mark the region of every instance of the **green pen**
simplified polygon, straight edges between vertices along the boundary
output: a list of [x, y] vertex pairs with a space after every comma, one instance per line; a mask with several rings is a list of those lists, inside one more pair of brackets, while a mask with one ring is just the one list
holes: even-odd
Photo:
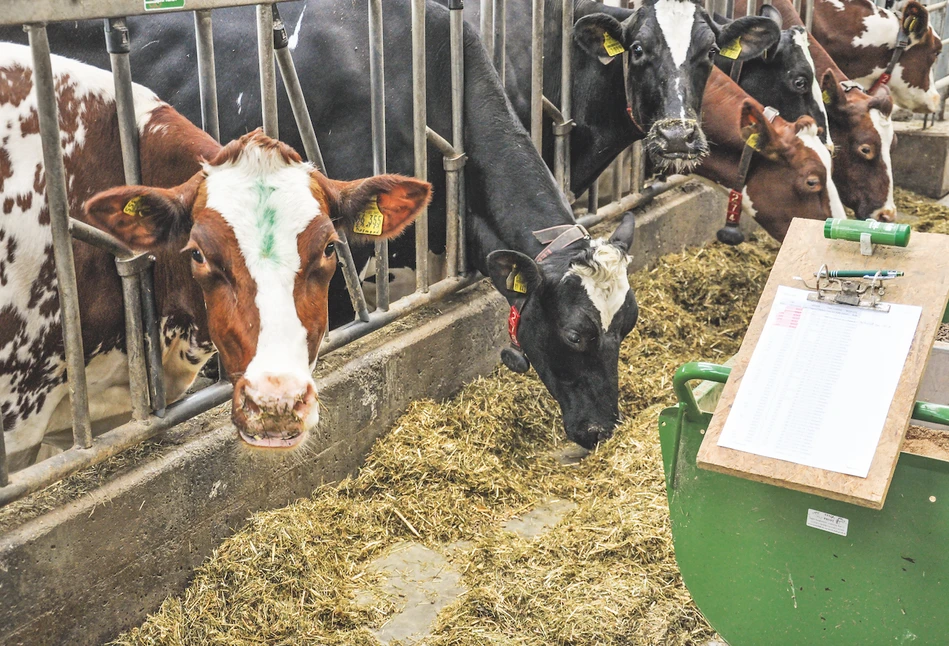
[[894, 270], [828, 270], [826, 276], [830, 278], [871, 278], [879, 274], [879, 278], [894, 278], [903, 276], [905, 272]]

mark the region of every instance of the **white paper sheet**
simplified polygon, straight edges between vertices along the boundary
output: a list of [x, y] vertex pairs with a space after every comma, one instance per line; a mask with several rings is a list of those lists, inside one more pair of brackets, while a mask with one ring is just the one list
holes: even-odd
[[718, 442], [719, 446], [866, 478], [921, 314], [921, 307], [893, 304], [888, 314], [850, 306], [807, 301], [808, 291], [780, 286]]

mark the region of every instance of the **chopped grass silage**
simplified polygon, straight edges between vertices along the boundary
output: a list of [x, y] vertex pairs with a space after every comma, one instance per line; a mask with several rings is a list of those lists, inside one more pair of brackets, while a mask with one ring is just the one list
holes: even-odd
[[[415, 402], [391, 432], [377, 442], [359, 475], [278, 510], [253, 515], [247, 526], [217, 549], [182, 596], [168, 599], [143, 625], [118, 638], [116, 644], [312, 644], [366, 646], [378, 644], [369, 629], [381, 625], [395, 609], [390, 601], [360, 602], [360, 591], [373, 584], [372, 560], [400, 541], [414, 540], [449, 555], [469, 591], [441, 613], [427, 646], [547, 646], [704, 644], [715, 635], [689, 598], [674, 561], [657, 428], [658, 411], [672, 402], [671, 377], [681, 363], [694, 360], [724, 361], [737, 351], [776, 254], [775, 242], [754, 239], [736, 249], [717, 245], [664, 257], [655, 269], [634, 274], [631, 281], [641, 308], [639, 323], [621, 347], [620, 404], [626, 419], [612, 439], [576, 466], [563, 466], [550, 455], [564, 444], [558, 408], [534, 374], [515, 375], [502, 369], [470, 384], [448, 402]], [[562, 522], [538, 538], [526, 539], [500, 529], [504, 521], [551, 498], [569, 499], [577, 505]], [[949, 209], [899, 189], [896, 202], [918, 230], [949, 233]]]

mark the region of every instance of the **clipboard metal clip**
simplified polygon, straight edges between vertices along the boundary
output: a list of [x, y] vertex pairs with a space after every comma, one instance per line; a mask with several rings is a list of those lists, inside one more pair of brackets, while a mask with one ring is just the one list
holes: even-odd
[[842, 278], [832, 277], [825, 263], [815, 274], [816, 280], [813, 285], [803, 278], [799, 278], [806, 288], [815, 292], [808, 295], [808, 301], [831, 303], [850, 306], [884, 313], [890, 311], [890, 305], [881, 301], [885, 291], [885, 280], [880, 274], [858, 278]]

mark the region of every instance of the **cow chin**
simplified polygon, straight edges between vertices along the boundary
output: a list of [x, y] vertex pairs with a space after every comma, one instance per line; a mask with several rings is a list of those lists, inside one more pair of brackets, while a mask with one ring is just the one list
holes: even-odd
[[646, 137], [645, 148], [653, 166], [661, 173], [690, 174], [709, 153], [708, 143], [701, 129], [694, 120], [672, 119], [664, 119], [654, 123]]
[[278, 401], [269, 401], [256, 395], [255, 390], [242, 378], [235, 387], [234, 397], [232, 405], [232, 420], [242, 441], [249, 446], [262, 449], [291, 449], [303, 444], [309, 431], [317, 426], [319, 419], [319, 404], [313, 387], [309, 384], [300, 393], [291, 395]]

